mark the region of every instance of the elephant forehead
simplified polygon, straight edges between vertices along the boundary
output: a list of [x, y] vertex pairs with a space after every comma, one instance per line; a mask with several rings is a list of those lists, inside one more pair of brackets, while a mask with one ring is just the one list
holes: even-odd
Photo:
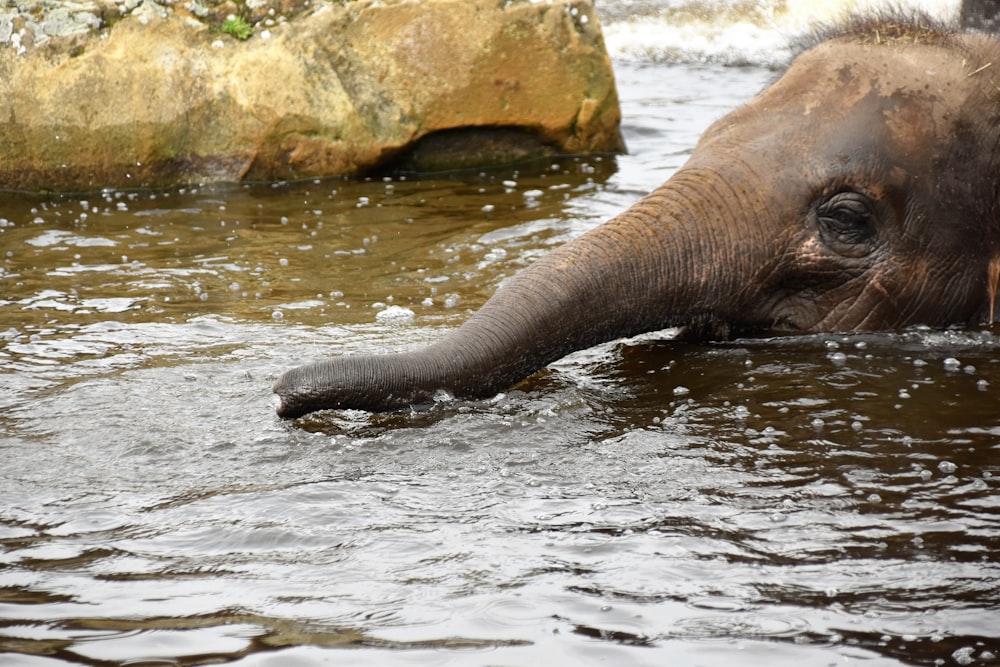
[[779, 80], [742, 108], [717, 123], [702, 139], [705, 146], [721, 139], [723, 145], [748, 147], [761, 159], [779, 158], [786, 163], [790, 145], [796, 148], [798, 155], [825, 163], [845, 159], [887, 163], [914, 169], [950, 150], [957, 128], [971, 125], [968, 119], [982, 103], [969, 101], [978, 94], [971, 75], [978, 65], [952, 48], [937, 44], [899, 45], [871, 45], [834, 41], [821, 44], [800, 56]]
[[871, 45], [845, 41], [833, 41], [822, 44], [799, 57], [771, 91], [804, 116], [814, 115], [831, 120], [863, 114], [871, 125], [881, 121], [895, 139], [902, 142], [922, 145], [934, 137], [945, 138], [950, 126], [963, 116], [970, 97], [977, 92], [970, 76], [976, 64], [955, 48], [943, 44]]

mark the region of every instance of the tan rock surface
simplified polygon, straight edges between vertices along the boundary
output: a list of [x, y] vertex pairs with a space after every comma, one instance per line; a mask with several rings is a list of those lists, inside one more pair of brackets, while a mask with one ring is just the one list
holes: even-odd
[[[568, 153], [621, 151], [618, 102], [611, 69], [592, 4], [586, 0], [499, 3], [495, 0], [361, 0], [345, 3], [323, 3], [265, 31], [259, 24], [250, 40], [238, 41], [179, 11], [127, 15], [102, 32], [49, 41], [30, 50], [0, 49], [0, 189], [90, 190], [103, 187], [143, 187], [189, 182], [287, 179], [361, 173], [383, 166], [412, 148], [424, 136], [457, 128], [517, 128], [521, 141], [514, 154], [522, 156], [541, 151]], [[485, 147], [504, 142], [502, 133], [489, 135]]]

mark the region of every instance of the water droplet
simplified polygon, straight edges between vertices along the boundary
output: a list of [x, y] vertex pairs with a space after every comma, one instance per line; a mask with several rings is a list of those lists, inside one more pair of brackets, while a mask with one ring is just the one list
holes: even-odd
[[386, 323], [405, 323], [413, 321], [415, 317], [414, 312], [408, 308], [392, 305], [377, 313], [375, 317], [376, 321]]
[[690, 389], [684, 386], [679, 385], [673, 388], [673, 395], [678, 396], [686, 395], [690, 393]]
[[961, 363], [958, 359], [949, 357], [945, 359], [943, 363], [945, 369], [951, 371], [958, 371], [961, 367]]
[[280, 310], [276, 310], [272, 312], [272, 318], [278, 320], [282, 319], [283, 317], [283, 312]]
[[958, 665], [971, 665], [975, 660], [973, 656], [974, 651], [974, 647], [963, 647], [956, 650], [952, 653], [952, 657]]
[[446, 403], [454, 401], [454, 397], [451, 393], [444, 389], [438, 389], [433, 396], [433, 400], [438, 403]]
[[954, 473], [957, 469], [957, 465], [955, 463], [948, 461], [941, 461], [937, 466], [939, 470], [943, 473], [948, 474]]

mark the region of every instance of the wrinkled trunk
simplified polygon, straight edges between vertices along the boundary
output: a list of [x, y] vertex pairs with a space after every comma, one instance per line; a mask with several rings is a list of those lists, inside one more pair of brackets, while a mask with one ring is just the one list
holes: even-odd
[[[289, 419], [319, 409], [348, 408], [383, 411], [429, 402], [441, 391], [458, 398], [481, 398], [493, 396], [568, 353], [608, 341], [690, 322], [692, 316], [727, 320], [734, 294], [746, 278], [705, 229], [719, 228], [718, 217], [728, 217], [727, 207], [709, 196], [682, 173], [616, 218], [550, 253], [511, 279], [465, 323], [438, 342], [422, 350], [397, 354], [335, 358], [289, 370], [277, 380], [274, 389], [281, 399], [278, 414]], [[727, 296], [725, 309], [720, 304], [722, 295]]]

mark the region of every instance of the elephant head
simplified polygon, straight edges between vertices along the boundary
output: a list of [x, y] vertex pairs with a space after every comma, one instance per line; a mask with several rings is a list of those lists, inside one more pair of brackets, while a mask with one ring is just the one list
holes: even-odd
[[510, 280], [468, 321], [426, 349], [398, 354], [333, 358], [287, 371], [275, 384], [281, 417], [294, 417], [326, 407], [385, 411], [431, 401], [439, 391], [461, 398], [491, 397], [567, 353], [614, 339], [669, 327], [684, 327], [688, 337], [716, 338], [739, 334], [898, 329], [910, 325], [984, 324], [995, 320], [1000, 257], [1000, 41], [984, 35], [956, 33], [925, 21], [878, 18], [856, 21], [824, 36], [797, 56], [782, 76], [750, 102], [714, 123], [701, 138], [689, 160], [667, 182], [615, 218], [548, 254]]

